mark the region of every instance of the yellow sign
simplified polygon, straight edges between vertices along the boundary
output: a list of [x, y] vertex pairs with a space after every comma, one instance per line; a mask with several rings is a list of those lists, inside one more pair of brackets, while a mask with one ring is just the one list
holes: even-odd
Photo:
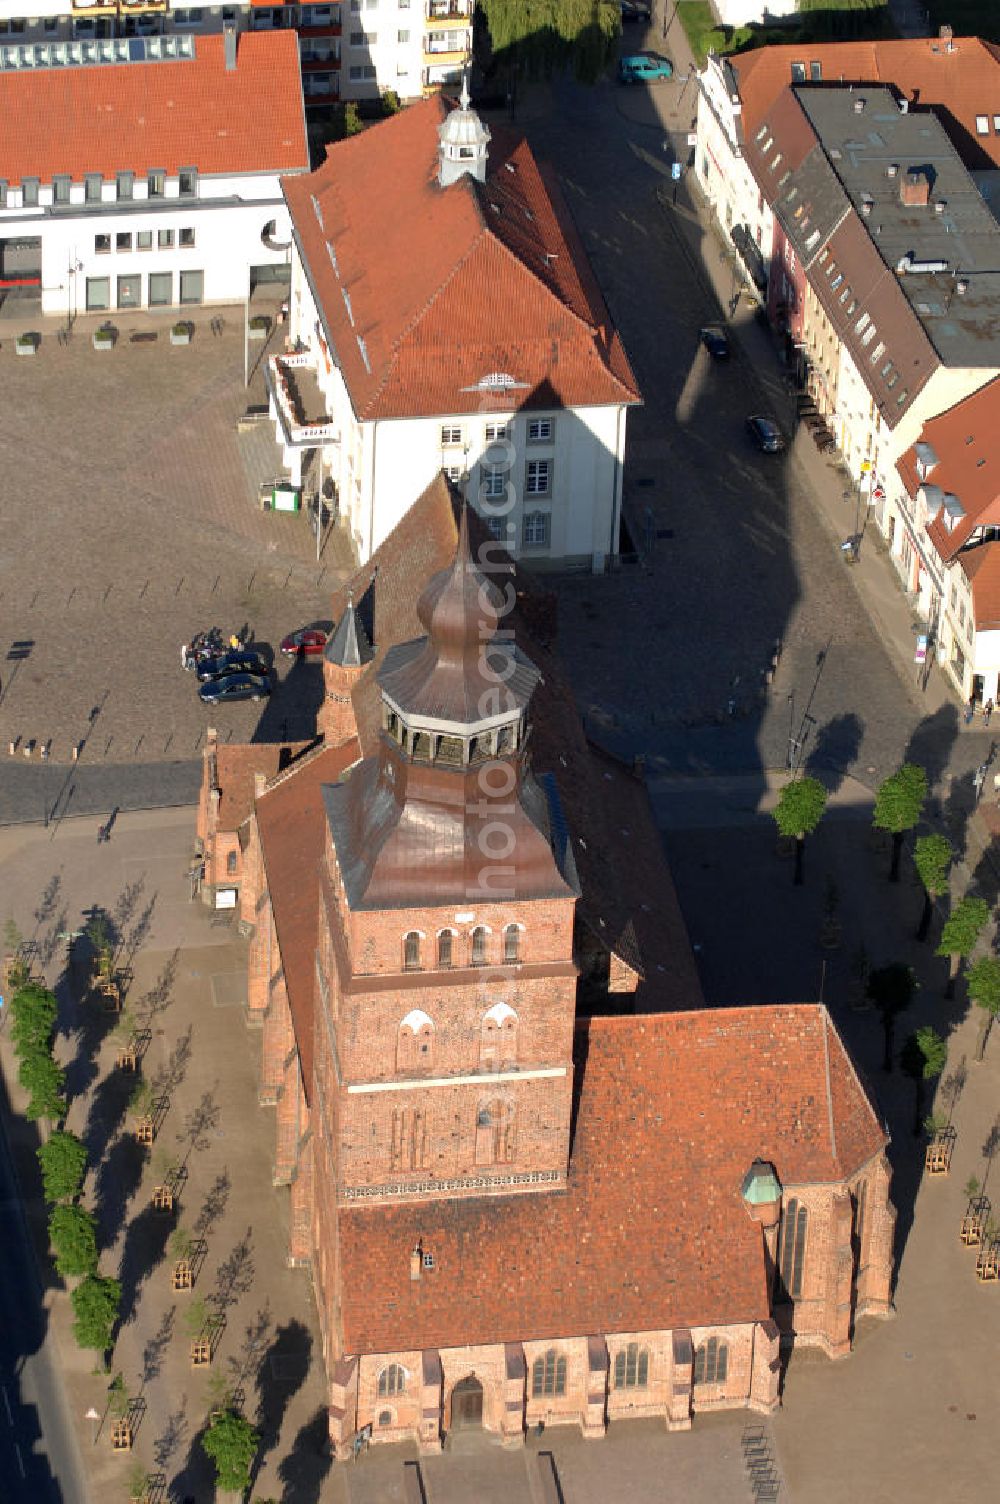
[[861, 473], [866, 474], [870, 473], [872, 469], [872, 462], [867, 460], [861, 463]]

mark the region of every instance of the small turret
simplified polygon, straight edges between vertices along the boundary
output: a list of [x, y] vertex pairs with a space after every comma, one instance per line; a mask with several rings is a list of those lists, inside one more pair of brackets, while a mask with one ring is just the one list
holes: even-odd
[[480, 182], [485, 182], [490, 131], [471, 107], [467, 74], [465, 70], [459, 105], [451, 110], [439, 131], [439, 183], [446, 188], [467, 173]]
[[326, 644], [323, 657], [323, 668], [325, 695], [318, 717], [317, 728], [328, 746], [341, 746], [358, 734], [352, 699], [352, 691], [355, 683], [374, 656], [372, 647], [353, 603], [351, 596], [338, 625]]

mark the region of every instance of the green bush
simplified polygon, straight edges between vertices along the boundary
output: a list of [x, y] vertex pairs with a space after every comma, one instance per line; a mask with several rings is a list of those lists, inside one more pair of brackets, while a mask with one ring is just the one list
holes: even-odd
[[215, 1465], [217, 1486], [224, 1491], [243, 1493], [249, 1485], [251, 1468], [259, 1443], [259, 1434], [243, 1416], [228, 1409], [216, 1417], [202, 1437], [203, 1449]]
[[57, 1002], [55, 996], [47, 989], [36, 983], [29, 983], [14, 993], [10, 1004], [12, 1017], [11, 1034], [17, 1054], [22, 1055], [33, 1046], [42, 1046], [47, 1049], [51, 1039], [57, 1015]]
[[72, 1293], [71, 1302], [75, 1317], [73, 1328], [75, 1339], [79, 1347], [105, 1353], [110, 1348], [113, 1329], [119, 1313], [121, 1298], [121, 1285], [117, 1280], [90, 1273]]
[[54, 1133], [36, 1152], [41, 1168], [45, 1199], [50, 1203], [55, 1203], [72, 1201], [80, 1190], [87, 1167], [87, 1149], [76, 1134], [63, 1130]]
[[55, 1121], [61, 1120], [66, 1111], [66, 1101], [62, 1095], [65, 1073], [42, 1045], [34, 1045], [30, 1052], [23, 1055], [19, 1069], [18, 1077], [21, 1085], [31, 1096], [25, 1113], [30, 1121], [45, 1118]]

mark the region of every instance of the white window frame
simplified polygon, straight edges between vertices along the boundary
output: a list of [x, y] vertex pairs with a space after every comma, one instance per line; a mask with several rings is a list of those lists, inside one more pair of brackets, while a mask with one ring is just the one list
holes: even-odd
[[550, 497], [552, 493], [552, 485], [553, 465], [551, 459], [527, 460], [525, 471], [525, 497]]
[[440, 432], [441, 448], [456, 447], [462, 447], [464, 435], [462, 425], [448, 424], [442, 424]]
[[[525, 512], [522, 523], [522, 543], [524, 548], [549, 548], [551, 539], [551, 514], [547, 511], [534, 510]], [[544, 537], [540, 539], [528, 535], [535, 532], [539, 527], [544, 533]]]
[[554, 418], [537, 418], [527, 420], [527, 443], [551, 443], [554, 438]]

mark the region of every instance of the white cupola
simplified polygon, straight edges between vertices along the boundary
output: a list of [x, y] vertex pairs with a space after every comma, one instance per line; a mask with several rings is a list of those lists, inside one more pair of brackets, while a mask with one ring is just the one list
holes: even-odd
[[471, 107], [467, 74], [463, 72], [462, 90], [459, 105], [451, 110], [439, 131], [439, 181], [442, 187], [447, 187], [465, 174], [469, 174], [481, 182], [485, 182], [490, 131]]

